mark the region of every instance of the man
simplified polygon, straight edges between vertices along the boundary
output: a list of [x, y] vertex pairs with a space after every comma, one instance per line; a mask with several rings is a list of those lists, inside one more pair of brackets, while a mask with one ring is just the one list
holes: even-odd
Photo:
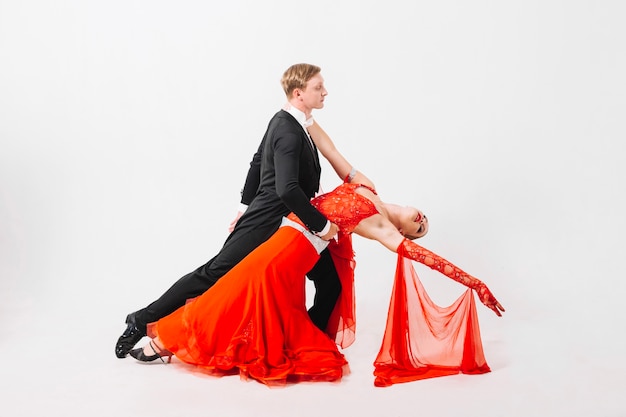
[[[283, 75], [281, 82], [288, 100], [287, 106], [272, 118], [257, 152], [253, 158], [242, 195], [242, 204], [251, 203], [235, 226], [219, 253], [205, 264], [180, 279], [158, 299], [146, 307], [128, 315], [126, 319], [127, 327], [118, 340], [115, 349], [117, 357], [123, 358], [146, 333], [147, 324], [156, 321], [181, 307], [187, 300], [202, 294], [248, 254], [272, 235], [279, 227], [283, 216], [293, 211], [310, 230], [325, 240], [331, 240], [339, 229], [309, 203], [319, 188], [321, 169], [316, 148], [306, 132], [306, 127], [312, 120], [311, 114], [313, 110], [323, 108], [327, 93], [319, 67], [308, 64], [296, 64], [287, 69]], [[324, 250], [317, 264], [307, 275], [315, 283], [316, 293], [313, 305], [309, 311], [310, 317], [319, 328], [324, 330], [341, 290], [339, 279], [329, 252]]]

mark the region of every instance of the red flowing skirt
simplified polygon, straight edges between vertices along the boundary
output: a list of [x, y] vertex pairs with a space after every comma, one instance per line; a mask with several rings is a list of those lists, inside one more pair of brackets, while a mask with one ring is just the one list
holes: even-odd
[[484, 356], [476, 309], [472, 291], [468, 289], [449, 307], [440, 307], [431, 300], [421, 283], [412, 265], [412, 261], [404, 257], [399, 253], [395, 279], [382, 346], [374, 363], [375, 386], [388, 386], [392, 384], [461, 373], [470, 374], [478, 374], [491, 372]]
[[290, 227], [281, 227], [271, 238], [255, 250], [225, 275], [209, 290], [150, 327], [150, 333], [160, 338], [166, 348], [173, 352], [180, 360], [197, 366], [214, 375], [240, 374], [244, 378], [252, 378], [268, 385], [280, 385], [289, 382], [319, 380], [329, 381], [340, 380], [347, 367], [347, 362], [332, 339], [313, 324], [306, 311], [305, 276], [320, 257], [303, 233]]

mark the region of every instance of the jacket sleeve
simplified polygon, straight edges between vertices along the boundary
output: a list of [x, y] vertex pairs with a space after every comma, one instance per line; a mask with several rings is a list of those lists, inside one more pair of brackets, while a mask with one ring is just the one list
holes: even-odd
[[309, 198], [301, 187], [299, 181], [300, 159], [300, 155], [302, 151], [302, 141], [299, 135], [290, 133], [284, 135], [276, 138], [274, 144], [274, 165], [275, 171], [276, 191], [278, 195], [288, 209], [296, 214], [312, 232], [318, 232], [324, 229], [327, 222], [326, 217], [315, 208], [311, 203]]

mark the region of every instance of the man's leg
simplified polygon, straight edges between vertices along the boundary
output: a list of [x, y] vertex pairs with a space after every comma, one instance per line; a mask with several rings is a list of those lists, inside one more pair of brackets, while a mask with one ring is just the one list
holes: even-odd
[[219, 254], [192, 272], [187, 274], [174, 283], [171, 287], [156, 300], [144, 308], [133, 313], [135, 317], [135, 321], [137, 328], [145, 334], [147, 324], [154, 322], [171, 313], [186, 303], [190, 299], [197, 297], [213, 286], [221, 276], [215, 273], [211, 266], [214, 261], [219, 258]]
[[168, 289], [162, 296], [146, 307], [128, 315], [126, 321], [127, 327], [123, 334], [118, 339], [115, 350], [117, 357], [124, 358], [139, 340], [146, 335], [147, 324], [157, 321], [184, 305], [190, 299], [198, 296], [206, 291], [248, 254], [273, 234], [278, 226], [271, 225], [263, 227], [258, 227], [251, 230], [241, 230], [232, 232], [223, 247], [217, 255], [205, 264], [181, 278]]
[[129, 314], [126, 318], [127, 327], [116, 343], [115, 351], [117, 358], [124, 358], [130, 351], [147, 333], [147, 324], [156, 321], [160, 318], [169, 314], [185, 304], [186, 300], [200, 295], [211, 287], [218, 280], [208, 274], [209, 267], [217, 256], [201, 266], [194, 271], [182, 277], [177, 281], [160, 297], [145, 308]]
[[329, 250], [326, 249], [321, 253], [320, 258], [314, 267], [307, 275], [314, 283], [316, 291], [313, 305], [308, 312], [311, 319], [315, 325], [323, 331], [325, 331], [330, 317], [341, 292], [341, 283], [331, 256]]

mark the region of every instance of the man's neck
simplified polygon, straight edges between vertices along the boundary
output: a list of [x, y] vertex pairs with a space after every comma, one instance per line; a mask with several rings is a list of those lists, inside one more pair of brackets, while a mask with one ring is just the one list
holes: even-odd
[[302, 103], [302, 102], [295, 100], [290, 100], [288, 103], [293, 107], [299, 110], [305, 114], [305, 118], [308, 119], [311, 117], [312, 113], [312, 109], [307, 109]]

